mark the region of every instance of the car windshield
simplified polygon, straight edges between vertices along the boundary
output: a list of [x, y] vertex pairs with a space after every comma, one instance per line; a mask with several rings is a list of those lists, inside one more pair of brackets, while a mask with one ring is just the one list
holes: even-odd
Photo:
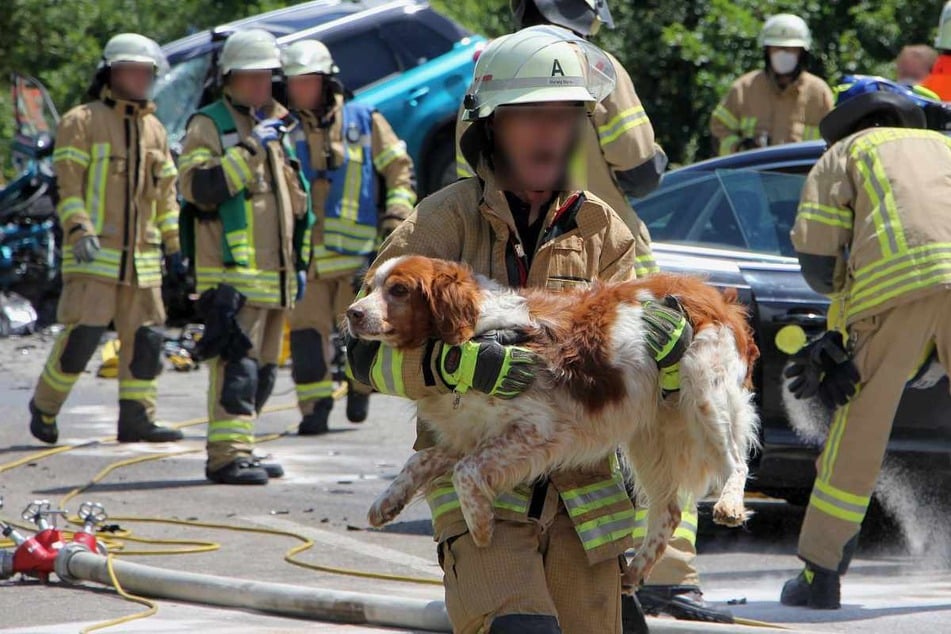
[[794, 257], [795, 253], [789, 236], [794, 220], [805, 175], [743, 170], [718, 170], [699, 173], [694, 178], [666, 188], [662, 187], [647, 197], [635, 203], [636, 212], [647, 225], [653, 241], [742, 250], [771, 255]]
[[153, 92], [153, 98], [157, 107], [156, 114], [168, 132], [170, 146], [177, 151], [185, 130], [188, 119], [198, 108], [211, 62], [210, 53], [174, 65], [167, 74], [157, 80]]

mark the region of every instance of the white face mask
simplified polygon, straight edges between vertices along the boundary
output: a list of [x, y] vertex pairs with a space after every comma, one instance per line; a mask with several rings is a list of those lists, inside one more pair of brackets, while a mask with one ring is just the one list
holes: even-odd
[[799, 62], [799, 54], [783, 50], [775, 51], [770, 54], [770, 63], [774, 72], [780, 75], [786, 75], [792, 73], [796, 68]]

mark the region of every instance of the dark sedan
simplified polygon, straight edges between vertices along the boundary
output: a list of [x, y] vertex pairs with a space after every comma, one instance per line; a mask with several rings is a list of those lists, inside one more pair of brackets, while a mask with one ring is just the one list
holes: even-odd
[[[788, 358], [775, 344], [776, 333], [787, 324], [801, 325], [810, 335], [824, 330], [828, 299], [812, 291], [802, 278], [789, 236], [805, 175], [824, 151], [824, 143], [814, 142], [768, 148], [705, 161], [667, 173], [657, 190], [634, 205], [651, 232], [657, 259], [662, 269], [706, 275], [714, 285], [736, 288], [748, 306], [762, 355], [755, 377], [762, 421], [762, 451], [756, 456], [748, 488], [799, 503], [806, 501], [815, 475], [814, 462], [819, 448], [800, 439], [789, 424], [781, 401], [781, 375]], [[946, 377], [930, 390], [907, 390], [899, 410], [888, 451], [951, 473], [951, 398]]]

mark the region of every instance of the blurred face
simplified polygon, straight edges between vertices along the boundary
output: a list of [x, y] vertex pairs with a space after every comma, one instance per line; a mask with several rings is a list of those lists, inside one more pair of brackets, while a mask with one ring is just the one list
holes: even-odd
[[233, 98], [240, 104], [253, 108], [262, 108], [270, 101], [272, 92], [272, 70], [260, 70], [234, 71], [229, 74], [229, 80], [228, 84]]
[[152, 64], [140, 63], [118, 63], [112, 65], [110, 69], [110, 85], [116, 96], [124, 99], [143, 100], [148, 98], [154, 79], [154, 68]]
[[293, 108], [299, 110], [313, 110], [317, 109], [322, 105], [322, 101], [324, 82], [324, 76], [320, 74], [308, 74], [288, 77], [287, 82], [289, 100]]
[[767, 51], [771, 66], [774, 72], [780, 75], [787, 75], [794, 72], [801, 58], [804, 49], [797, 47], [782, 47], [768, 46]]
[[896, 74], [899, 82], [908, 85], [916, 85], [922, 82], [929, 74], [931, 70], [931, 63], [926, 57], [920, 56], [908, 51], [903, 51], [896, 61]]
[[496, 151], [502, 154], [506, 171], [507, 185], [512, 188], [533, 191], [547, 191], [556, 188], [562, 181], [584, 117], [584, 109], [574, 104], [533, 104], [529, 105], [501, 107], [496, 111], [493, 124]]

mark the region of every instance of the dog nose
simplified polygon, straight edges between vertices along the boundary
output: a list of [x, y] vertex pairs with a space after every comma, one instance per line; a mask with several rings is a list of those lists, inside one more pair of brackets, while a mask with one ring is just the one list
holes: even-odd
[[352, 307], [347, 310], [346, 314], [349, 320], [356, 323], [362, 322], [366, 314], [364, 310]]

